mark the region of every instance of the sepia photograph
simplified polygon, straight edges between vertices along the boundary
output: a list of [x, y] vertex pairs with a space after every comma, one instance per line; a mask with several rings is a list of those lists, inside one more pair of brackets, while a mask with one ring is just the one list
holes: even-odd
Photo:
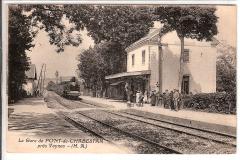
[[6, 153], [92, 153], [147, 154], [237, 154], [237, 88], [236, 84], [237, 42], [237, 6], [224, 4], [100, 4], [16, 4], [8, 3], [5, 8], [7, 37], [5, 58], [6, 70], [2, 72], [6, 78], [6, 94], [1, 96], [6, 102]]

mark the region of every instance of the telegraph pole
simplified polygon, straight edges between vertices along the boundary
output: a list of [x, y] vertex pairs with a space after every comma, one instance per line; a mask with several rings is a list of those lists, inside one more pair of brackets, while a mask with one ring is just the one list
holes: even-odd
[[45, 79], [46, 69], [46, 65], [45, 63], [44, 71], [43, 82], [42, 87], [43, 85], [43, 91], [44, 89], [44, 85]]
[[[40, 93], [41, 92], [41, 86], [40, 87], [41, 84], [40, 81], [41, 81], [41, 77], [42, 77], [42, 70], [43, 70], [43, 66], [44, 66], [44, 64], [42, 65], [41, 70], [39, 75], [39, 78], [38, 78], [37, 91], [39, 91], [38, 96]], [[38, 90], [39, 89], [39, 90]]]

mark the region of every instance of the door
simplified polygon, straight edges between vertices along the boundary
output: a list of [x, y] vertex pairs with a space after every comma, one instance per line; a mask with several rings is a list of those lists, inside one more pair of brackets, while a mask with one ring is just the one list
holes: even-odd
[[182, 90], [181, 92], [184, 94], [189, 94], [189, 76], [184, 75], [182, 81], [182, 88], [181, 86]]

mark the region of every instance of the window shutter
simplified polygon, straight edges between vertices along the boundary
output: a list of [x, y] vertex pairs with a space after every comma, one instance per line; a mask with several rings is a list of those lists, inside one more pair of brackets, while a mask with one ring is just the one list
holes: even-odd
[[145, 64], [145, 50], [143, 50], [142, 53], [142, 64]]
[[134, 66], [135, 56], [133, 53], [132, 58], [132, 66]]
[[184, 49], [183, 60], [183, 62], [189, 62], [189, 49]]

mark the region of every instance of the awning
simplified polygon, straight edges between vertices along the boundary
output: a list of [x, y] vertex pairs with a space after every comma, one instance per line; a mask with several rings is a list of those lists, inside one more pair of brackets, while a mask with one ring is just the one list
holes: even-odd
[[128, 72], [124, 72], [111, 75], [106, 76], [105, 79], [111, 79], [123, 77], [136, 76], [143, 75], [147, 75], [151, 74], [151, 71], [149, 70], [143, 70], [145, 71], [140, 71]]
[[111, 83], [110, 86], [116, 86], [122, 83], [124, 83], [124, 81], [118, 81], [120, 82]]

